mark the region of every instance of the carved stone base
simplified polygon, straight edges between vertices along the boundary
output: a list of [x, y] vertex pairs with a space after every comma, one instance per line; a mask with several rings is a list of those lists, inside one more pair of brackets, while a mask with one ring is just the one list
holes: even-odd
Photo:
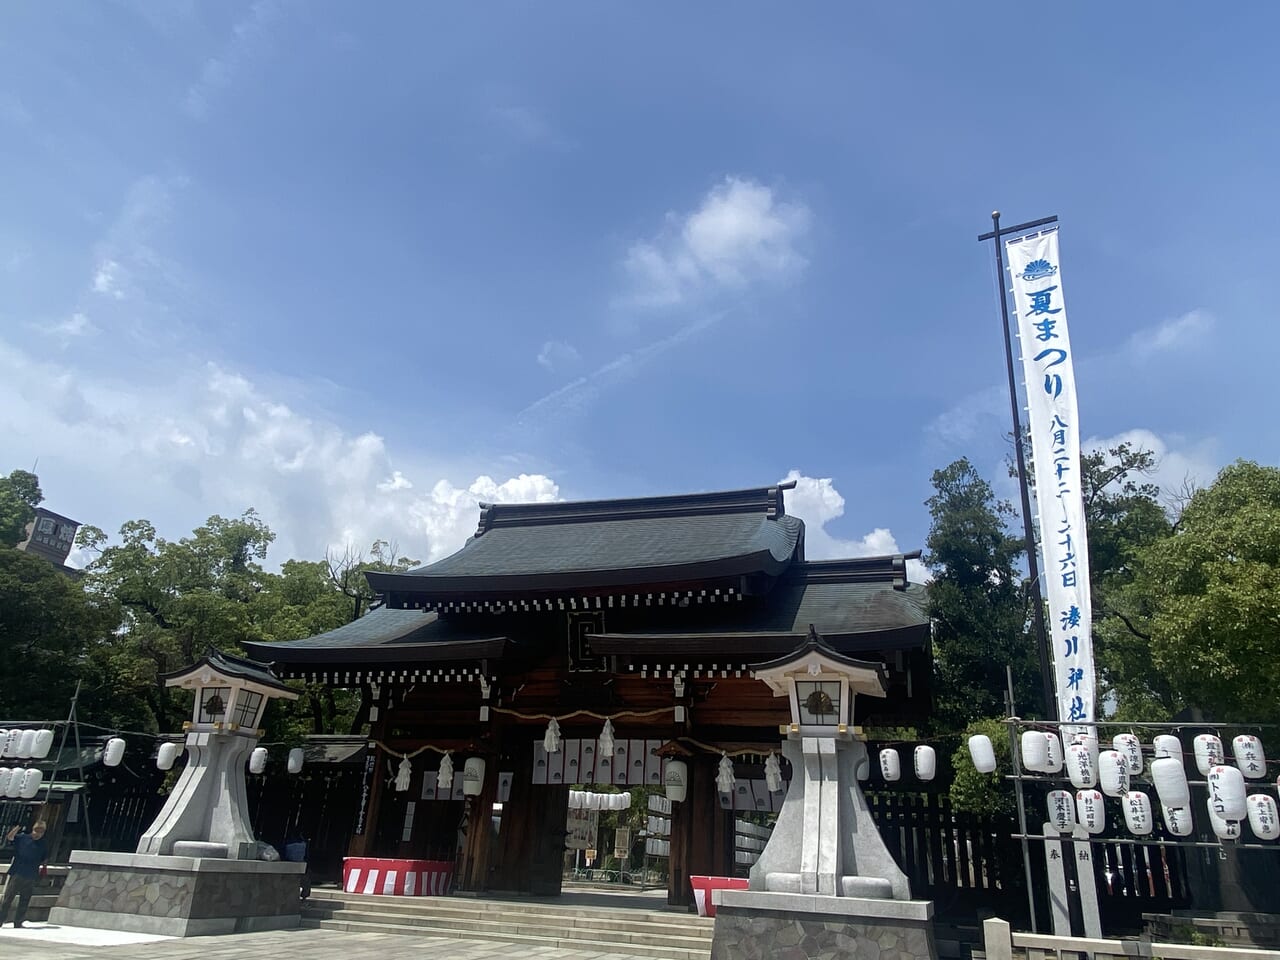
[[860, 960], [937, 960], [938, 956], [934, 937], [931, 902], [872, 899], [728, 890], [713, 892], [717, 908], [711, 960], [833, 960], [837, 958], [856, 958]]
[[289, 928], [300, 926], [300, 883], [305, 863], [273, 862], [74, 851], [71, 856], [71, 871], [48, 918], [53, 923], [182, 937]]

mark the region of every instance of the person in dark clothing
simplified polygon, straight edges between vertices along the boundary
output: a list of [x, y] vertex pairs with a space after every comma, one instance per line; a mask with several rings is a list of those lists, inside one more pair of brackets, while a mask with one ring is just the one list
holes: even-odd
[[14, 855], [10, 864], [4, 890], [3, 900], [0, 904], [0, 925], [4, 924], [11, 902], [17, 897], [18, 903], [13, 924], [15, 928], [23, 927], [35, 884], [41, 867], [48, 857], [47, 844], [45, 839], [46, 825], [43, 821], [37, 821], [32, 825], [30, 834], [20, 834], [20, 826], [13, 827], [6, 836], [6, 842], [14, 847]]

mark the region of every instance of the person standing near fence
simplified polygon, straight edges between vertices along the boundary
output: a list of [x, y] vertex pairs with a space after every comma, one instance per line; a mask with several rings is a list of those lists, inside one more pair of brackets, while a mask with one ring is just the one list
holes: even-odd
[[37, 820], [32, 826], [29, 834], [19, 832], [21, 828], [15, 825], [6, 836], [6, 843], [13, 846], [14, 854], [9, 868], [2, 901], [0, 905], [0, 926], [4, 923], [13, 899], [18, 900], [13, 926], [17, 928], [23, 927], [35, 884], [41, 868], [48, 856], [47, 843], [45, 839], [46, 825], [44, 821]]

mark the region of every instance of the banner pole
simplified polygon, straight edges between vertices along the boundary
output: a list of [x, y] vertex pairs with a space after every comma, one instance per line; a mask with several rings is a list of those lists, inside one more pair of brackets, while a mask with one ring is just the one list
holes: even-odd
[[994, 242], [1000, 303], [1003, 325], [1008, 382], [1025, 541], [1033, 611], [1047, 720], [1057, 720], [1059, 716], [1048, 638], [1046, 629], [1036, 544], [1034, 536], [1024, 450], [1023, 434], [1019, 413], [1012, 349], [1012, 340], [1007, 299], [1004, 261], [1001, 243], [1002, 233], [1010, 233], [1056, 221], [1056, 217], [1001, 230], [999, 220], [1000, 212], [992, 212], [993, 233], [980, 236], [980, 240], [991, 238]]

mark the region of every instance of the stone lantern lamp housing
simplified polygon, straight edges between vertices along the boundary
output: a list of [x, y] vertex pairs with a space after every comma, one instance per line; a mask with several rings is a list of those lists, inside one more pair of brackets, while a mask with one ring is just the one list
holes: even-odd
[[752, 673], [778, 696], [789, 697], [791, 723], [781, 726], [783, 756], [792, 764], [793, 776], [771, 838], [750, 873], [749, 890], [718, 890], [713, 893], [717, 907], [712, 960], [722, 960], [786, 954], [798, 957], [864, 954], [870, 944], [884, 957], [936, 960], [931, 902], [912, 900], [907, 878], [890, 855], [873, 820], [858, 781], [868, 775], [869, 761], [866, 743], [852, 723], [854, 696], [886, 696], [885, 665], [849, 658], [824, 643], [811, 626], [808, 640], [785, 657], [757, 666]]
[[306, 864], [260, 859], [260, 847], [251, 830], [246, 794], [245, 763], [261, 736], [260, 722], [271, 698], [296, 699], [299, 694], [279, 681], [267, 666], [212, 650], [202, 661], [164, 678], [166, 685], [194, 692], [192, 719], [183, 725], [187, 763], [159, 815], [143, 835], [134, 855], [73, 850], [70, 875], [49, 918], [56, 923], [182, 936], [188, 936], [295, 927], [300, 923], [300, 879]]

